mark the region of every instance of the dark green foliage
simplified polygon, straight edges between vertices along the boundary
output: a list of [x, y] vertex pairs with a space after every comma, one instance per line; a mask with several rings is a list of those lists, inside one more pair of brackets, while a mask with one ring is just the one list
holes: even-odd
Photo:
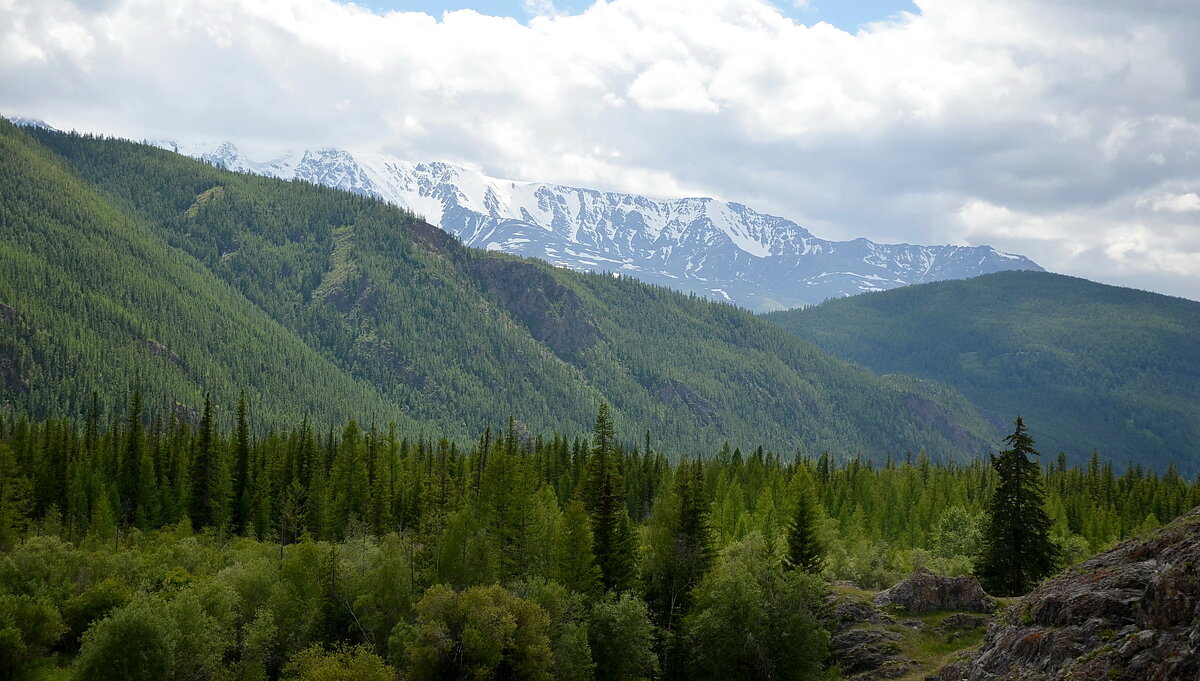
[[794, 497], [795, 509], [787, 529], [787, 553], [784, 558], [784, 562], [787, 567], [815, 575], [819, 574], [824, 566], [824, 548], [818, 527], [819, 517], [817, 503], [811, 485], [805, 476], [798, 476]]
[[606, 590], [626, 590], [632, 588], [635, 575], [634, 547], [627, 506], [625, 486], [614, 445], [614, 431], [607, 404], [601, 402], [596, 416], [593, 447], [586, 464], [586, 477], [583, 487], [583, 500], [591, 521], [594, 550], [602, 587]]
[[[459, 443], [512, 414], [522, 414], [530, 430], [585, 435], [599, 400], [611, 404], [614, 424], [648, 427], [678, 453], [721, 439], [756, 440], [781, 450], [833, 448], [883, 458], [887, 452], [924, 448], [940, 457], [984, 452], [989, 426], [950, 397], [929, 400], [918, 387], [900, 385], [839, 361], [739, 309], [604, 274], [579, 274], [532, 261], [467, 249], [399, 208], [327, 188], [231, 173], [160, 150], [123, 141], [17, 129], [0, 122], [0, 358], [0, 403], [33, 417], [86, 415], [93, 390], [111, 406], [140, 378], [146, 421], [177, 418], [195, 427], [207, 392], [220, 404], [233, 404], [242, 389], [255, 410], [255, 433], [284, 427], [306, 412], [323, 427], [353, 417], [393, 420], [407, 429], [420, 424]], [[229, 494], [237, 498], [236, 457], [228, 451]], [[232, 410], [215, 416], [224, 424], [234, 417]]]
[[989, 593], [1002, 596], [1020, 595], [1029, 591], [1038, 581], [1054, 572], [1058, 565], [1058, 549], [1050, 538], [1051, 521], [1046, 512], [1040, 467], [1035, 457], [1039, 456], [1020, 416], [1016, 418], [1014, 432], [1005, 439], [1008, 449], [992, 456], [992, 463], [997, 475], [997, 483], [988, 507], [988, 523], [983, 538], [983, 552], [976, 572]]
[[1043, 272], [1007, 271], [961, 281], [935, 282], [829, 301], [817, 306], [766, 315], [766, 319], [832, 353], [884, 374], [905, 373], [951, 385], [978, 406], [1000, 435], [1014, 413], [1025, 413], [1045, 452], [1065, 451], [1073, 463], [1084, 462], [1093, 449], [1118, 462], [1132, 461], [1163, 473], [1172, 461], [1186, 475], [1200, 474], [1200, 317], [1200, 303]]
[[235, 532], [244, 532], [251, 519], [253, 501], [250, 476], [250, 434], [248, 420], [248, 409], [244, 392], [239, 394], [236, 421], [236, 430], [234, 440], [233, 501], [232, 526]]
[[60, 615], [56, 608], [44, 599], [23, 595], [0, 595], [0, 675], [7, 679], [23, 679], [35, 668], [52, 645], [57, 642], [66, 630]]

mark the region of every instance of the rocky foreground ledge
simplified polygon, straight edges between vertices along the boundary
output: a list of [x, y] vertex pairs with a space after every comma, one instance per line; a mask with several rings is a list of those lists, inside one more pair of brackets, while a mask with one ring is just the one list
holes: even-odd
[[989, 628], [982, 647], [963, 659], [950, 663], [930, 679], [947, 681], [1200, 681], [1200, 508], [1142, 538], [1131, 540], [1066, 570], [1008, 608]]

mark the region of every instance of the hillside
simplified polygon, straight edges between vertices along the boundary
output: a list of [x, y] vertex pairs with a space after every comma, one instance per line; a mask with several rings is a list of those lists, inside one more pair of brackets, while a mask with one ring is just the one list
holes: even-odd
[[656, 445], [674, 451], [718, 449], [721, 440], [873, 456], [925, 449], [936, 457], [966, 457], [983, 451], [989, 430], [959, 394], [884, 378], [842, 362], [739, 309], [612, 276], [579, 274], [540, 262], [466, 248], [445, 233], [382, 201], [297, 182], [232, 173], [151, 146], [1, 125], [5, 156], [2, 302], [14, 310], [14, 320], [2, 325], [8, 374], [3, 400], [32, 412], [77, 414], [92, 390], [117, 403], [141, 374], [159, 402], [177, 399], [195, 411], [206, 388], [227, 405], [245, 384], [268, 426], [309, 411], [323, 421], [344, 413], [347, 403], [386, 422], [397, 418], [462, 438], [515, 416], [534, 432], [586, 433], [600, 399], [612, 403], [618, 428], [632, 437], [648, 428]]
[[194, 420], [203, 402], [203, 391], [210, 390], [228, 404], [243, 388], [268, 420], [308, 413], [324, 422], [364, 411], [382, 413], [389, 405], [377, 388], [355, 380], [261, 310], [200, 262], [168, 245], [149, 222], [129, 214], [75, 176], [47, 150], [5, 122], [0, 122], [0, 319], [0, 406], [36, 416], [47, 414], [80, 415], [88, 406], [94, 389], [110, 404], [120, 403], [137, 382], [153, 387], [153, 405]]
[[907, 373], [951, 385], [978, 405], [983, 415], [1002, 429], [1015, 414], [1024, 415], [1044, 456], [1064, 451], [1078, 462], [1097, 449], [1103, 457], [1165, 469], [1173, 461], [1187, 476], [1200, 471], [1200, 303], [1053, 274], [1034, 272], [1001, 272], [963, 281], [940, 282], [828, 302], [814, 307], [770, 314], [765, 318], [801, 338], [880, 373]]

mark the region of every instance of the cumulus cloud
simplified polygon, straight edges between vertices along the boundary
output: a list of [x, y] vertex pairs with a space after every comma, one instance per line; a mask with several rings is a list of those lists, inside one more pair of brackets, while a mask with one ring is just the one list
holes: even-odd
[[266, 150], [328, 144], [461, 163], [495, 175], [666, 195], [709, 194], [792, 217], [822, 236], [916, 242], [985, 243], [1029, 255], [1053, 270], [1200, 299], [1200, 51], [1200, 4], [1154, 0], [1134, 5], [1116, 0], [919, 0], [918, 9], [849, 33], [824, 23], [800, 25], [766, 0], [611, 0], [570, 16], [539, 0], [525, 3], [538, 15], [525, 22], [462, 10], [435, 17], [413, 12], [378, 13], [328, 0], [0, 0], [0, 112], [47, 119], [53, 125], [143, 138], [228, 139]]

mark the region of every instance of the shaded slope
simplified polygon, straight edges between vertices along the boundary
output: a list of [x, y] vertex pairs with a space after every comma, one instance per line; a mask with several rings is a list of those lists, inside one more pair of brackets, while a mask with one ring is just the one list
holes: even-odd
[[[3, 403], [36, 414], [81, 414], [95, 389], [111, 404], [120, 402], [140, 377], [150, 401], [194, 419], [208, 389], [228, 404], [243, 387], [263, 419], [309, 413], [326, 421], [354, 414], [388, 411], [387, 404], [373, 387], [350, 379], [190, 256], [172, 249], [142, 221], [125, 213], [66, 171], [26, 134], [0, 121], [0, 273], [0, 298], [5, 314], [0, 315], [0, 374], [3, 378]], [[275, 370], [283, 362], [289, 370]]]
[[[313, 185], [232, 173], [145, 145], [34, 131], [68, 169], [95, 188], [115, 210], [152, 229], [167, 251], [239, 292], [238, 305], [250, 304], [340, 373], [345, 384], [369, 386], [391, 410], [453, 437], [467, 437], [514, 416], [536, 431], [588, 432], [599, 399], [614, 404], [618, 426], [633, 434], [649, 428], [659, 445], [671, 451], [714, 451], [724, 439], [790, 451], [797, 446], [874, 456], [924, 448], [941, 457], [978, 454], [990, 432], [960, 395], [879, 377], [833, 358], [741, 310], [611, 276], [577, 274], [540, 262], [465, 248], [444, 233], [383, 202]], [[298, 371], [288, 344], [275, 343], [269, 371], [283, 375]], [[42, 388], [55, 395], [75, 388], [48, 381]], [[242, 308], [231, 307], [222, 314], [238, 320]], [[74, 227], [83, 232], [88, 218], [82, 213]], [[20, 204], [19, 191], [6, 201]], [[51, 270], [69, 263], [46, 263]]]
[[827, 302], [816, 307], [766, 315], [766, 319], [833, 353], [879, 372], [903, 372], [948, 383], [974, 401], [988, 418], [1003, 429], [1016, 414], [1024, 415], [1043, 455], [1062, 450], [1080, 459], [1095, 449], [1108, 458], [1133, 461], [1162, 470], [1174, 460], [1186, 475], [1200, 471], [1200, 303], [1048, 273], [1004, 272], [963, 281], [941, 282]]

